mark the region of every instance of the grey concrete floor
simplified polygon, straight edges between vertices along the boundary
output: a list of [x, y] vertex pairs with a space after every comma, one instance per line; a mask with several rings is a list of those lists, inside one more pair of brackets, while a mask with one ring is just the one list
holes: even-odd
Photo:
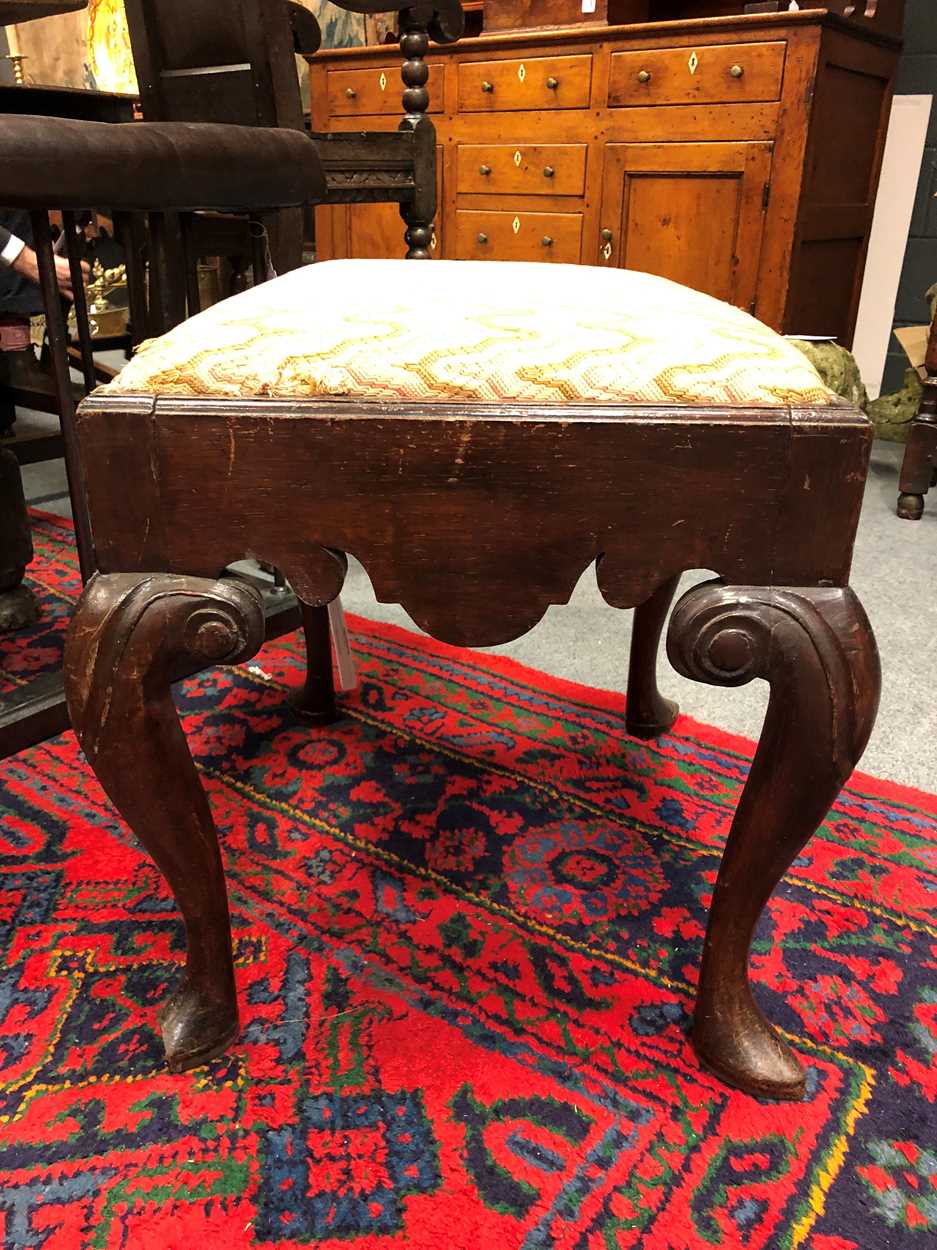
[[[902, 448], [886, 443], [875, 444], [856, 548], [852, 583], [863, 602], [877, 636], [883, 666], [883, 690], [878, 722], [860, 766], [866, 772], [931, 791], [937, 790], [937, 491], [932, 492], [922, 522], [901, 522], [894, 513]], [[567, 606], [550, 608], [538, 626], [522, 639], [490, 650], [562, 678], [617, 691], [624, 691], [632, 613], [611, 609], [599, 596], [592, 567], [585, 572]], [[677, 675], [662, 657], [659, 676], [662, 691], [679, 701], [683, 711], [699, 720], [754, 739], [759, 735], [767, 700], [767, 686], [759, 681], [739, 689], [722, 689], [690, 682]], [[376, 603], [365, 569], [352, 560], [342, 599], [347, 611], [415, 628], [406, 613], [397, 606]], [[69, 511], [61, 461], [25, 468], [24, 483], [29, 501], [54, 513]], [[708, 574], [687, 573], [680, 586], [685, 588]]]

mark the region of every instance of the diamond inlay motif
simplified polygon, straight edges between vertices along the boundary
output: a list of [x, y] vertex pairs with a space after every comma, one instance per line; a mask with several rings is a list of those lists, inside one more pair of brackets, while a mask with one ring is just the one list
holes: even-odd
[[695, 74], [699, 64], [699, 60], [697, 52], [694, 50], [691, 54], [688, 62], [688, 66], [691, 74]]

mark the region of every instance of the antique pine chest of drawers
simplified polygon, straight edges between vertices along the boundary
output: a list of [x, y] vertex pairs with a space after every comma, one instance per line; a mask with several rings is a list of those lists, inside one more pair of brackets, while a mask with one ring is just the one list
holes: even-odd
[[[654, 272], [737, 304], [783, 332], [835, 336], [848, 345], [853, 332], [899, 45], [877, 31], [819, 11], [806, 11], [490, 36], [465, 41], [430, 53], [430, 112], [438, 134], [438, 204], [433, 253], [450, 258], [526, 259], [629, 267]], [[400, 114], [399, 53], [391, 46], [332, 51], [318, 54], [310, 69], [311, 124], [320, 131], [397, 126]], [[403, 255], [403, 227], [393, 204], [353, 204], [317, 209], [317, 246], [319, 258]]]

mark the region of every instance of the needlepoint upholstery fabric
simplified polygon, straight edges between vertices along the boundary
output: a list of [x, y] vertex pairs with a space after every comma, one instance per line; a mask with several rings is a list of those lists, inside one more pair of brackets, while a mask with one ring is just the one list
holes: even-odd
[[392, 400], [478, 402], [745, 405], [825, 405], [833, 398], [805, 357], [778, 334], [739, 309], [659, 277], [635, 271], [517, 262], [338, 260], [305, 267], [219, 303], [158, 339], [148, 341], [108, 389], [112, 392], [221, 397], [306, 397], [322, 395]]

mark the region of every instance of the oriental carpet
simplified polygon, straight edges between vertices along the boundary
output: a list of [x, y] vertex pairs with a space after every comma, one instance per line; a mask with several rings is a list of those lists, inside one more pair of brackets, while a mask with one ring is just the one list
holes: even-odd
[[[302, 650], [295, 636], [268, 645], [249, 666], [207, 672], [178, 687], [179, 707], [221, 831], [232, 902], [243, 1029], [239, 1045], [204, 1069], [174, 1077], [164, 1070], [153, 1012], [183, 955], [183, 926], [162, 880], [103, 796], [70, 733], [0, 764], [0, 1250], [179, 1250], [317, 1247], [329, 1250], [706, 1250], [711, 1247], [784, 1250], [925, 1250], [937, 1230], [937, 798], [857, 774], [781, 886], [758, 932], [752, 961], [757, 994], [809, 1067], [807, 1100], [777, 1105], [729, 1090], [700, 1069], [685, 1038], [705, 919], [723, 840], [751, 757], [751, 744], [684, 718], [657, 744], [627, 737], [618, 696], [562, 682], [494, 657], [445, 647], [398, 628], [351, 620], [361, 678], [336, 725], [313, 731], [291, 712], [286, 688], [301, 683]], [[32, 632], [0, 640], [3, 689], [56, 664], [77, 576], [67, 524], [38, 515], [33, 576], [46, 616]]]

